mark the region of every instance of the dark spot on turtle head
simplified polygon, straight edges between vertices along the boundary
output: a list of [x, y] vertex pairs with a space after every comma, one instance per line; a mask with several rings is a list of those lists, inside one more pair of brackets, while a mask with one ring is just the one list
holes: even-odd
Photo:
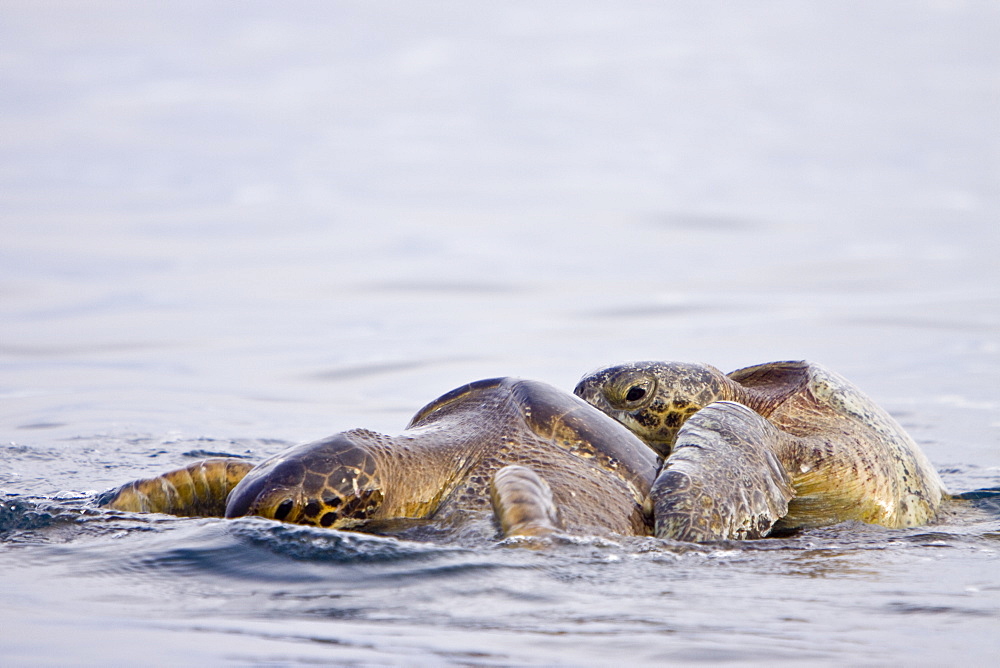
[[683, 419], [681, 414], [676, 412], [670, 412], [664, 416], [663, 420], [663, 424], [668, 427], [675, 429], [679, 427], [682, 423]]
[[344, 499], [335, 496], [331, 496], [323, 499], [323, 504], [328, 507], [332, 509], [336, 509], [340, 506]]
[[274, 519], [281, 521], [286, 519], [294, 507], [294, 501], [291, 499], [285, 499], [277, 506], [274, 512]]
[[643, 410], [634, 414], [635, 420], [644, 427], [651, 428], [658, 426], [660, 421], [658, 416], [647, 410]]
[[333, 512], [327, 512], [321, 517], [320, 521], [320, 525], [327, 528], [333, 525], [337, 518], [337, 513]]
[[305, 516], [308, 517], [313, 518], [317, 516], [321, 507], [319, 502], [315, 499], [311, 499], [305, 506], [303, 510]]
[[339, 510], [340, 516], [347, 518], [364, 519], [381, 503], [383, 496], [380, 490], [365, 489], [360, 491], [348, 500]]
[[688, 406], [690, 402], [688, 400], [681, 398], [675, 398], [672, 403], [674, 408], [678, 409], [682, 409]]

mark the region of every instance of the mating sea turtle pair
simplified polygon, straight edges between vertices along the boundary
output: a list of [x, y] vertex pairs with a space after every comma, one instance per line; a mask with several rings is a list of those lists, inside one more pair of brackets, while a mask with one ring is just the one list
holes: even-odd
[[932, 520], [945, 493], [936, 471], [899, 425], [849, 382], [819, 366], [803, 362], [778, 362], [742, 369], [727, 376], [710, 366], [646, 361], [606, 368], [584, 378], [575, 390], [587, 402], [542, 383], [507, 378], [478, 381], [449, 392], [417, 413], [405, 431], [393, 437], [356, 429], [310, 444], [295, 446], [255, 467], [239, 459], [206, 460], [155, 478], [137, 481], [102, 495], [99, 505], [128, 511], [235, 517], [250, 514], [291, 522], [337, 528], [365, 528], [365, 524], [398, 518], [429, 518], [445, 524], [460, 524], [469, 512], [492, 510], [502, 536], [544, 535], [549, 533], [647, 535], [690, 541], [763, 537], [773, 530], [822, 525], [853, 519], [895, 527], [919, 525]]

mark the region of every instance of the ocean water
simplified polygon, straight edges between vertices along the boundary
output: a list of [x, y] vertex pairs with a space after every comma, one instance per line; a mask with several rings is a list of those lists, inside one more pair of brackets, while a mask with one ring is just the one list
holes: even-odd
[[542, 547], [418, 542], [246, 520], [187, 519], [94, 511], [87, 503], [98, 491], [220, 452], [259, 460], [290, 445], [359, 426], [393, 434], [425, 403], [467, 381], [501, 375], [531, 377], [568, 389], [596, 366], [632, 359], [672, 359], [711, 363], [727, 371], [771, 359], [812, 359], [844, 374], [886, 407], [917, 440], [955, 493], [1000, 483], [1000, 8], [979, 2], [584, 3], [82, 3], [4, 2], [0, 9], [0, 663], [4, 665], [212, 664], [452, 665], [785, 664], [985, 664], [1000, 653], [1000, 510], [989, 503], [953, 503], [935, 525], [903, 531], [847, 523], [779, 539], [700, 546], [641, 538], [570, 540]]

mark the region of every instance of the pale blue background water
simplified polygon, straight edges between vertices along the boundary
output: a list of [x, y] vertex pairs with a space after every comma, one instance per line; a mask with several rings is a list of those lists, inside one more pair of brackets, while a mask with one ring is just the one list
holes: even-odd
[[0, 10], [0, 483], [7, 509], [0, 516], [0, 658], [12, 665], [125, 662], [545, 664], [688, 661], [859, 663], [978, 663], [1000, 652], [1000, 565], [996, 517], [956, 511], [933, 529], [895, 532], [851, 525], [743, 547], [690, 550], [651, 541], [565, 546], [550, 552], [410, 546], [242, 521], [140, 520], [64, 514], [87, 493], [190, 461], [183, 453], [201, 450], [264, 455], [356, 425], [393, 433], [426, 402], [467, 380], [517, 374], [568, 388], [595, 366], [639, 357], [705, 361], [727, 370], [771, 359], [812, 358], [852, 378], [903, 422], [957, 492], [1000, 482], [1000, 8], [988, 2], [700, 3], [71, 3], [3, 2]]

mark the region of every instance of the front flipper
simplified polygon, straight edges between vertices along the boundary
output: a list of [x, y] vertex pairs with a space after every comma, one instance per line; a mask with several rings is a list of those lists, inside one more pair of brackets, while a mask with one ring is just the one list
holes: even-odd
[[494, 511], [505, 536], [542, 536], [558, 532], [560, 524], [557, 511], [550, 488], [546, 481], [531, 469], [523, 466], [508, 465], [497, 471], [491, 481], [491, 499]]
[[153, 478], [136, 480], [99, 495], [96, 502], [99, 507], [137, 513], [162, 513], [188, 517], [221, 517], [225, 515], [226, 501], [229, 493], [254, 465], [244, 460], [233, 458], [211, 458], [195, 462], [183, 468], [171, 471]]
[[738, 403], [716, 402], [693, 414], [679, 431], [675, 444], [650, 492], [654, 510], [656, 536], [690, 542], [758, 538], [767, 536], [775, 522], [787, 512], [789, 500], [795, 496], [788, 475], [773, 452], [781, 440], [790, 437], [777, 429], [757, 413]]

